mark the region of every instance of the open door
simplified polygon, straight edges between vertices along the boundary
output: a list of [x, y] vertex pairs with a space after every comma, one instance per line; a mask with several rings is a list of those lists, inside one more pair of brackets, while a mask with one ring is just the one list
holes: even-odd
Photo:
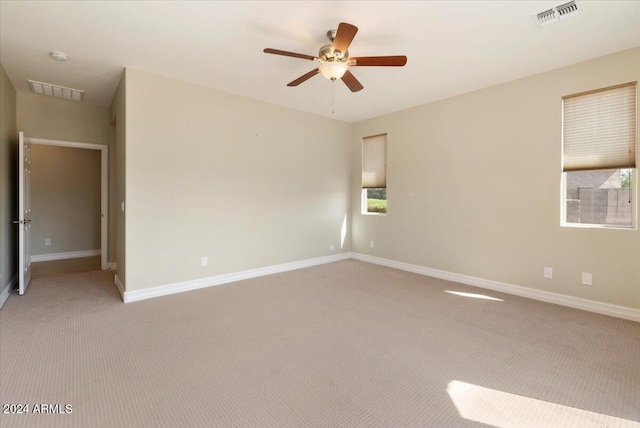
[[18, 193], [19, 217], [17, 221], [19, 228], [19, 264], [18, 268], [19, 284], [19, 294], [23, 296], [31, 278], [31, 250], [30, 240], [31, 218], [31, 149], [30, 144], [24, 141], [24, 132], [19, 132], [18, 173]]

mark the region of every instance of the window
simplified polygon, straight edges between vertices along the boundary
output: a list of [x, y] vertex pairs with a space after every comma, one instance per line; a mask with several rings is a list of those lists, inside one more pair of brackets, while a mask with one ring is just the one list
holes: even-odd
[[634, 194], [636, 169], [636, 82], [579, 94], [563, 97], [563, 177], [562, 225], [595, 225], [625, 227], [634, 227], [635, 223]]
[[386, 174], [387, 148], [387, 138], [386, 134], [363, 138], [362, 149], [362, 214], [379, 214], [383, 215], [387, 213]]

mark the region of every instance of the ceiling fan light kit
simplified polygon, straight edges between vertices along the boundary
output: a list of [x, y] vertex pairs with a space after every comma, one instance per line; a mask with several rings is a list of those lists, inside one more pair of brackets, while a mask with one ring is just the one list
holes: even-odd
[[358, 30], [356, 26], [346, 23], [340, 23], [337, 30], [329, 30], [326, 35], [332, 43], [321, 47], [317, 57], [269, 48], [263, 50], [266, 53], [291, 57], [321, 62], [321, 66], [291, 82], [287, 86], [297, 86], [319, 73], [328, 79], [334, 81], [340, 78], [353, 93], [362, 90], [363, 86], [349, 70], [349, 66], [404, 66], [407, 61], [406, 56], [353, 57], [349, 57], [348, 49]]
[[328, 62], [320, 65], [319, 69], [322, 75], [326, 78], [332, 80], [341, 79], [349, 67], [346, 63], [338, 61], [334, 61], [332, 62]]

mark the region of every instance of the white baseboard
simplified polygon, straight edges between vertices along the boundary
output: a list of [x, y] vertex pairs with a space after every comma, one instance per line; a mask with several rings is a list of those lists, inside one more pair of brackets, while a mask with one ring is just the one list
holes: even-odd
[[551, 303], [624, 319], [633, 321], [640, 322], [640, 309], [621, 306], [541, 290], [465, 275], [425, 267], [357, 253], [352, 253], [353, 259], [406, 271], [483, 288]]
[[350, 259], [352, 253], [343, 253], [334, 255], [271, 266], [244, 271], [171, 284], [133, 291], [123, 291], [123, 303], [128, 303], [141, 300], [162, 296], [229, 283], [252, 278], [284, 272], [329, 263]]
[[14, 276], [8, 284], [0, 290], [0, 308], [3, 308], [2, 307], [8, 298], [12, 290], [17, 282], [17, 275], [14, 275]]
[[128, 303], [203, 288], [225, 284], [242, 280], [330, 263], [349, 259], [353, 259], [419, 274], [501, 292], [592, 312], [633, 321], [640, 322], [640, 309], [627, 307], [560, 294], [456, 273], [421, 266], [357, 253], [342, 253], [335, 255], [305, 260], [210, 277], [127, 292], [116, 274], [115, 281], [124, 303]]
[[111, 271], [116, 271], [117, 269], [117, 263], [115, 262], [109, 262], [109, 267]]
[[46, 254], [38, 255], [31, 255], [30, 260], [33, 262], [57, 260], [77, 258], [88, 257], [94, 256], [101, 255], [101, 249], [96, 249], [94, 250], [88, 250], [71, 252], [57, 253]]
[[125, 295], [124, 286], [117, 275], [115, 275], [115, 277], [114, 282], [121, 296], [121, 297], [126, 304]]

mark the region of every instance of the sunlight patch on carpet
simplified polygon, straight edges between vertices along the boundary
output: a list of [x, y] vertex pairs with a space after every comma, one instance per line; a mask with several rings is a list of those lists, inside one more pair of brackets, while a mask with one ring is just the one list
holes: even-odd
[[509, 393], [456, 380], [452, 380], [447, 387], [447, 392], [459, 413], [465, 419], [497, 427], [547, 427], [572, 426], [585, 428], [590, 427], [640, 427], [640, 423], [594, 412]]
[[446, 293], [448, 293], [464, 297], [468, 297], [472, 298], [488, 300], [497, 301], [505, 301], [502, 299], [496, 298], [489, 296], [481, 294], [462, 292], [455, 291], [445, 290]]

